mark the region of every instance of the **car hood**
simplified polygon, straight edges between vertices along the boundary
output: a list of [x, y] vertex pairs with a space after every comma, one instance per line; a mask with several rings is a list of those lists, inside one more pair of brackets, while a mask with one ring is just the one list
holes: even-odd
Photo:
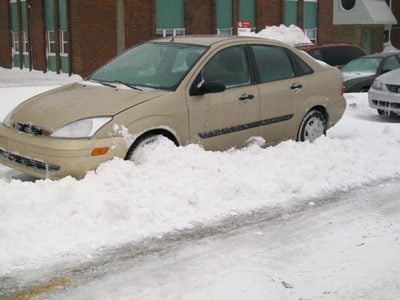
[[375, 75], [374, 73], [366, 72], [342, 72], [343, 81], [345, 82], [351, 80], [361, 78], [365, 78], [370, 77]]
[[379, 76], [377, 79], [381, 81], [386, 84], [393, 85], [400, 85], [400, 69], [398, 69], [393, 71], [392, 71]]
[[80, 82], [57, 88], [31, 98], [18, 106], [13, 112], [11, 118], [11, 122], [17, 122], [33, 124], [48, 129], [55, 129], [77, 120], [93, 117], [102, 116], [113, 116], [129, 108], [167, 93], [166, 91], [139, 91], [123, 88], [114, 88], [102, 86], [88, 82]]

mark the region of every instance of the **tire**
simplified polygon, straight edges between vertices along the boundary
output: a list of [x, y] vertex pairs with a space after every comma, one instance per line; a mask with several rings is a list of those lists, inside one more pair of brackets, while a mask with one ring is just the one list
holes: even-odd
[[312, 109], [305, 115], [301, 123], [298, 134], [297, 141], [307, 141], [312, 142], [322, 135], [326, 134], [326, 129], [327, 119], [325, 115], [320, 111], [316, 109]]
[[132, 161], [136, 164], [138, 164], [142, 163], [140, 156], [144, 146], [153, 142], [159, 137], [164, 135], [158, 134], [145, 134], [137, 139], [132, 145], [128, 151], [128, 152], [125, 159], [128, 160]]

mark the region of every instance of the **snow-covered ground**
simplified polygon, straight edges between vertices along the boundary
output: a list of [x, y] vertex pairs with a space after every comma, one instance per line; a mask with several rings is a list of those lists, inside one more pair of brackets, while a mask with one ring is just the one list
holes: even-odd
[[[270, 207], [289, 206], [305, 199], [324, 196], [395, 177], [400, 176], [400, 124], [394, 121], [380, 119], [376, 113], [368, 107], [366, 94], [347, 94], [348, 108], [343, 119], [324, 137], [312, 144], [289, 141], [264, 149], [254, 144], [242, 149], [219, 152], [205, 151], [196, 145], [175, 148], [169, 141], [160, 140], [149, 148], [143, 163], [139, 165], [117, 159], [106, 163], [80, 181], [70, 178], [57, 181], [45, 180], [35, 181], [12, 179], [20, 175], [0, 165], [0, 277], [20, 271], [29, 270], [69, 261], [90, 260], [106, 248], [134, 242], [144, 238], [217, 222], [224, 218]], [[13, 106], [27, 97], [50, 88], [46, 79], [43, 86], [25, 87], [4, 87], [0, 89], [0, 115], [4, 117]], [[22, 73], [24, 78], [22, 85], [31, 85], [28, 74]], [[39, 85], [35, 77], [33, 85]]]

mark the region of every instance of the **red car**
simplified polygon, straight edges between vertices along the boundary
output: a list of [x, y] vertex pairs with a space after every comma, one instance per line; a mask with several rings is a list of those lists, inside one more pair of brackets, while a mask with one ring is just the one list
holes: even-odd
[[350, 61], [360, 57], [366, 55], [365, 51], [361, 48], [355, 45], [346, 43], [336, 43], [332, 44], [325, 44], [321, 45], [309, 44], [304, 44], [298, 45], [295, 47], [306, 52], [316, 59], [323, 61], [332, 66], [339, 67], [339, 68], [346, 64]]

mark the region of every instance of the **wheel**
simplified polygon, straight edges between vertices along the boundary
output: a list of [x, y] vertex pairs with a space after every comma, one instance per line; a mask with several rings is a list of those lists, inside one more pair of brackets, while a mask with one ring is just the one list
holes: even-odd
[[297, 141], [307, 141], [312, 142], [322, 135], [326, 133], [326, 124], [327, 122], [326, 117], [320, 110], [313, 109], [306, 114], [301, 123], [298, 134]]
[[158, 137], [162, 136], [164, 135], [158, 134], [145, 134], [137, 139], [132, 145], [129, 150], [126, 156], [126, 160], [129, 160], [134, 162], [137, 164], [139, 164], [143, 162], [143, 160], [144, 146], [149, 144], [155, 141]]

